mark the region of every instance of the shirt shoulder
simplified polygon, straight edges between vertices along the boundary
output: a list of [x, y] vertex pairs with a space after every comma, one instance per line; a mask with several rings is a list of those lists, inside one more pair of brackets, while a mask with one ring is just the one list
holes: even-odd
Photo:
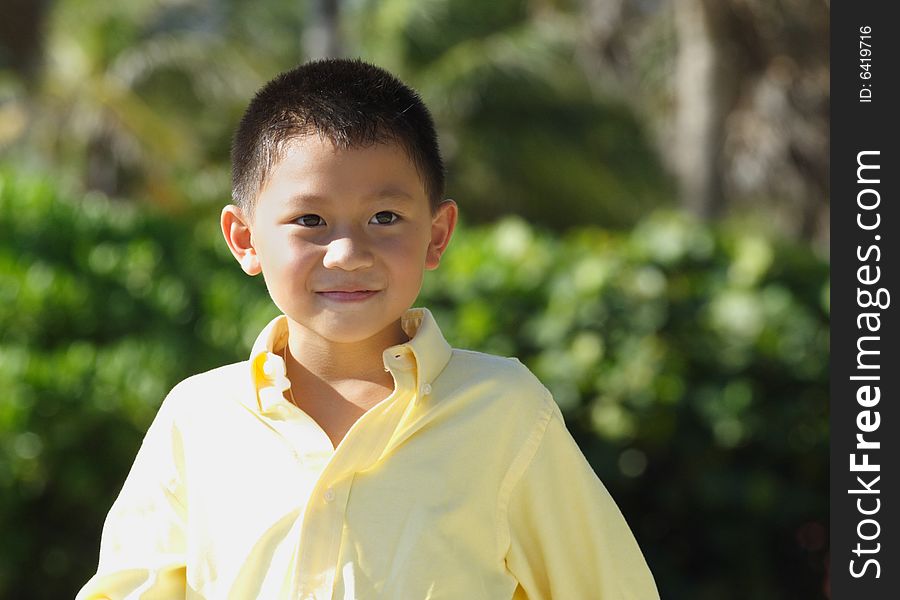
[[462, 391], [469, 390], [482, 401], [496, 404], [498, 409], [530, 419], [539, 418], [552, 412], [557, 412], [558, 408], [550, 392], [532, 371], [516, 357], [507, 357], [471, 350], [453, 348], [450, 360], [440, 377], [452, 382]]
[[211, 414], [209, 410], [224, 405], [226, 400], [236, 399], [250, 389], [249, 366], [247, 360], [221, 366], [187, 377], [176, 384], [166, 396], [159, 409], [159, 417], [168, 416], [175, 420], [189, 419], [193, 416]]

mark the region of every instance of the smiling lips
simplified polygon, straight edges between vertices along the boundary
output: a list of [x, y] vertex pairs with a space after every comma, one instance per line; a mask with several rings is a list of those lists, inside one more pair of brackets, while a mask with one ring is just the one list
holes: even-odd
[[342, 290], [332, 290], [330, 291], [325, 291], [317, 292], [319, 295], [335, 301], [344, 302], [354, 302], [364, 300], [378, 293], [378, 290], [356, 290], [352, 291]]

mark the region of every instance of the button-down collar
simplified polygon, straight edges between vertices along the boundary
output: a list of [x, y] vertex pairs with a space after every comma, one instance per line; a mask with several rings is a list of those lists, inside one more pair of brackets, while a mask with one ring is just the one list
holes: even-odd
[[[431, 385], [449, 361], [452, 351], [429, 309], [422, 307], [409, 309], [401, 316], [401, 327], [411, 340], [386, 348], [383, 353], [383, 362], [386, 371], [390, 371], [399, 385], [403, 379], [395, 377], [398, 371], [415, 371], [416, 398], [420, 399], [431, 394]], [[255, 408], [262, 413], [272, 412], [278, 405], [285, 402], [284, 393], [291, 385], [286, 373], [286, 368], [282, 353], [288, 339], [288, 318], [282, 314], [272, 320], [257, 337], [250, 354], [249, 361], [251, 381], [255, 392]]]

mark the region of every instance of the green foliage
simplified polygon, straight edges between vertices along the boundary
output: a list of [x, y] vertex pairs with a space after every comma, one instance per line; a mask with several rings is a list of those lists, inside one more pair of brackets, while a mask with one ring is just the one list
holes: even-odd
[[[460, 228], [439, 270], [428, 273], [417, 305], [430, 306], [452, 345], [519, 357], [546, 383], [565, 412], [570, 429], [629, 520], [666, 597], [704, 598], [743, 597], [814, 597], [822, 585], [826, 502], [828, 318], [827, 266], [802, 248], [784, 245], [758, 232], [707, 227], [674, 214], [656, 213], [627, 234], [584, 228], [558, 238], [515, 217], [488, 227]], [[102, 520], [123, 481], [144, 432], [167, 390], [186, 375], [244, 358], [259, 328], [276, 313], [260, 279], [248, 280], [233, 263], [218, 232], [215, 210], [173, 219], [97, 196], [64, 199], [51, 181], [0, 172], [0, 366], [0, 530], [0, 598], [68, 598], [93, 572]]]

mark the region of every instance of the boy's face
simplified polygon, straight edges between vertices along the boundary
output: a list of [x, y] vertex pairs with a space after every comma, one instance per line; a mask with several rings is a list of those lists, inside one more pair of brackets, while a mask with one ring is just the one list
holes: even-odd
[[252, 218], [247, 218], [236, 206], [228, 206], [222, 212], [222, 227], [231, 250], [248, 274], [263, 273], [272, 300], [290, 319], [327, 340], [342, 343], [361, 342], [388, 330], [414, 302], [421, 288], [424, 269], [436, 269], [456, 223], [456, 204], [445, 200], [433, 216], [421, 178], [401, 145], [379, 144], [370, 147], [339, 150], [315, 134], [292, 140], [283, 158], [272, 170], [258, 197]]

